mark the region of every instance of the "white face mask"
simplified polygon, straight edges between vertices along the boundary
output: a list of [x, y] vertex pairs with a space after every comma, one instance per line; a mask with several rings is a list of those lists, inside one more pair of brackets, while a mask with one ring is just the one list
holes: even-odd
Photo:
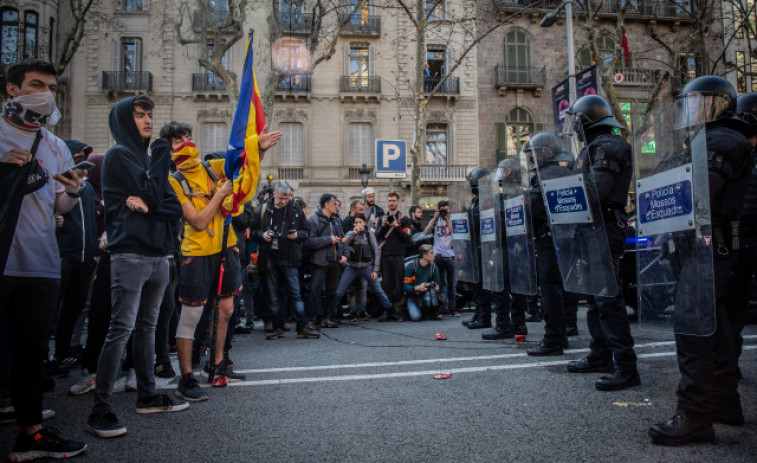
[[61, 114], [58, 109], [53, 94], [49, 91], [44, 92], [22, 95], [16, 97], [6, 103], [4, 111], [4, 116], [9, 117], [11, 122], [23, 125], [41, 126], [45, 124], [54, 125], [60, 120]]

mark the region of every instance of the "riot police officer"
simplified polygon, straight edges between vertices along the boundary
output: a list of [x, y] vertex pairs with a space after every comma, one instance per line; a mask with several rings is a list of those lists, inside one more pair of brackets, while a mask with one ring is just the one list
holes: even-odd
[[[614, 134], [613, 129], [625, 129], [613, 116], [608, 103], [599, 95], [587, 95], [577, 100], [568, 111], [575, 117], [575, 129], [579, 139], [586, 143], [577, 157], [574, 172], [582, 173], [588, 187], [595, 188], [598, 195], [604, 224], [617, 278], [619, 278], [619, 259], [624, 249], [626, 220], [625, 208], [631, 179], [633, 174], [631, 147], [623, 137]], [[636, 364], [636, 356], [622, 291], [615, 296], [591, 296], [588, 301], [587, 324], [591, 336], [590, 353], [586, 358], [568, 363], [568, 371], [574, 373], [607, 372], [611, 374], [600, 378], [594, 383], [598, 390], [618, 390], [640, 385], [640, 379]]]
[[669, 420], [652, 426], [648, 433], [654, 443], [670, 445], [681, 445], [696, 441], [710, 440], [714, 438], [713, 422], [731, 425], [744, 425], [744, 419], [737, 389], [738, 381], [734, 366], [736, 360], [733, 338], [726, 309], [727, 274], [735, 262], [740, 248], [738, 222], [743, 210], [744, 197], [751, 178], [753, 163], [751, 146], [741, 131], [746, 130], [746, 124], [735, 116], [737, 105], [737, 95], [732, 85], [724, 79], [714, 76], [701, 76], [688, 83], [675, 100], [682, 107], [695, 107], [696, 114], [684, 115], [690, 120], [705, 117], [706, 140], [712, 235], [715, 296], [715, 332], [710, 336], [676, 334], [675, 339], [681, 379], [677, 391], [678, 401], [676, 414]]
[[[555, 247], [551, 234], [547, 213], [542, 195], [540, 180], [546, 180], [570, 175], [570, 170], [558, 164], [555, 159], [561, 152], [559, 141], [554, 134], [543, 132], [535, 135], [525, 144], [523, 150], [528, 157], [529, 163], [534, 169], [534, 173], [530, 180], [529, 192], [536, 250], [538, 283], [541, 289], [541, 301], [543, 314], [545, 321], [545, 334], [539, 346], [528, 349], [527, 354], [533, 356], [563, 355], [563, 347], [567, 347], [564, 316], [564, 296], [562, 279], [557, 261]], [[535, 171], [538, 167], [539, 176]]]
[[[492, 293], [492, 305], [496, 315], [495, 327], [490, 331], [482, 333], [482, 339], [487, 340], [507, 339], [517, 335], [527, 335], [527, 328], [525, 322], [525, 304], [522, 297], [511, 293], [508, 256], [506, 252], [502, 252], [503, 264], [503, 289]], [[499, 183], [502, 187], [503, 179], [510, 177], [520, 179], [520, 165], [517, 159], [510, 158], [499, 162], [496, 174]], [[500, 242], [505, 243], [504, 210], [499, 207], [502, 241]], [[498, 200], [501, 205], [505, 198], [503, 193], [498, 193]]]
[[[474, 293], [474, 300], [476, 307], [472, 318], [461, 323], [471, 329], [491, 328], [491, 311], [492, 295], [491, 291], [483, 289], [481, 277], [476, 284], [476, 290]], [[479, 180], [489, 174], [488, 170], [479, 166], [467, 175], [467, 180], [474, 195], [471, 204], [470, 210], [472, 211], [471, 224], [472, 236], [475, 252], [480, 253], [480, 243], [479, 228], [480, 224], [479, 207], [479, 194], [478, 192]], [[479, 276], [480, 274], [480, 261], [479, 263]]]

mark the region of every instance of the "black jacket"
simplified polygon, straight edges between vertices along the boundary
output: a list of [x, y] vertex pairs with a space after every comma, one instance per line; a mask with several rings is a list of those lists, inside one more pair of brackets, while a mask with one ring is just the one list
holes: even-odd
[[[111, 253], [134, 253], [147, 256], [171, 255], [175, 247], [182, 209], [173, 189], [169, 186], [170, 143], [162, 139], [155, 140], [151, 147], [151, 156], [147, 152], [149, 141], [142, 138], [134, 120], [132, 105], [135, 96], [119, 100], [109, 113], [109, 127], [116, 144], [107, 151], [103, 164], [102, 185], [105, 208], [105, 222], [108, 239], [108, 248]], [[146, 214], [133, 211], [126, 206], [128, 196], [139, 196], [149, 208]]]
[[[288, 228], [297, 230], [297, 238], [293, 241], [285, 237], [279, 238], [279, 248], [281, 252], [287, 251], [288, 263], [291, 267], [300, 267], [302, 262], [302, 243], [310, 236], [310, 229], [304, 214], [296, 203], [290, 201], [285, 208], [285, 216], [289, 223]], [[271, 243], [263, 239], [263, 234], [271, 230], [273, 207], [273, 198], [269, 198], [266, 202], [262, 203], [254, 210], [251, 226], [251, 238], [259, 244], [258, 251], [258, 269], [267, 270], [271, 254]], [[265, 206], [265, 210], [261, 209]]]
[[[579, 154], [573, 171], [583, 173], [588, 188], [594, 182], [601, 206], [603, 210], [603, 216], [606, 221], [613, 221], [617, 219], [614, 215], [606, 213], [607, 210], [623, 210], [626, 205], [631, 180], [633, 175], [632, 156], [632, 150], [629, 144], [620, 136], [606, 133], [597, 136], [589, 141]], [[593, 169], [593, 175], [589, 174]]]
[[321, 210], [317, 210], [308, 220], [310, 231], [310, 235], [304, 245], [308, 249], [313, 251], [310, 255], [309, 260], [313, 265], [324, 266], [331, 262], [339, 261], [342, 256], [341, 242], [335, 245], [331, 243], [331, 235], [335, 236], [339, 238], [343, 238], [342, 222], [338, 217], [334, 216], [330, 218], [326, 217]]
[[59, 248], [59, 255], [64, 258], [78, 262], [94, 262], [94, 258], [99, 254], [97, 226], [97, 219], [96, 206], [93, 187], [87, 181], [83, 182], [79, 200], [73, 209], [63, 215], [63, 226], [55, 230]]
[[400, 227], [394, 227], [394, 231], [389, 231], [393, 229], [388, 225], [381, 225], [381, 221], [379, 222], [380, 226], [375, 235], [378, 243], [386, 242], [382, 246], [382, 256], [405, 256], [408, 247], [412, 241], [412, 237], [410, 234], [412, 230], [412, 225], [408, 217], [402, 217], [400, 220]]

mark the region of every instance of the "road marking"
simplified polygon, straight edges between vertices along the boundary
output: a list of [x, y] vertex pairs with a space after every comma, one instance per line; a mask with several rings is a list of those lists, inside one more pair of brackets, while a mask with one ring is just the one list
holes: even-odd
[[[293, 378], [251, 380], [231, 383], [227, 386], [258, 386], [326, 382], [385, 379], [419, 376], [432, 376], [441, 370], [428, 370], [384, 373]], [[534, 362], [518, 364], [496, 365], [474, 367], [452, 368], [444, 368], [443, 371], [455, 374], [510, 370], [565, 365], [569, 359], [561, 358], [560, 360], [541, 362]], [[510, 354], [499, 356], [488, 356], [416, 361], [390, 362], [381, 362], [369, 364], [352, 364], [354, 369], [358, 365], [370, 365], [391, 366], [432, 362], [470, 360], [510, 358], [516, 356], [527, 356], [524, 354]], [[249, 372], [295, 371], [312, 370], [317, 368], [326, 369], [341, 367], [351, 367], [347, 365], [337, 366], [305, 367], [294, 369], [281, 369], [249, 370]], [[668, 351], [643, 354], [639, 354], [638, 358], [648, 358], [671, 357], [676, 355], [676, 351]], [[565, 353], [588, 352], [588, 349], [567, 350]], [[743, 346], [744, 351], [757, 349], [757, 345]], [[757, 338], [757, 336], [750, 336], [745, 338]], [[170, 387], [166, 382], [164, 388]]]

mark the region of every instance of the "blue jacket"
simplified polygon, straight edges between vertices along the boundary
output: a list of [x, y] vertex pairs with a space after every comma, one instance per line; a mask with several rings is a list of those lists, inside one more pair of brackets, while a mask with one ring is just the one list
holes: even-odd
[[62, 226], [55, 231], [58, 243], [60, 257], [77, 262], [93, 261], [99, 253], [98, 243], [96, 206], [94, 198], [94, 189], [87, 181], [83, 182], [79, 200], [75, 207], [63, 215], [64, 222]]
[[332, 235], [340, 238], [344, 237], [341, 221], [335, 216], [328, 219], [320, 209], [308, 219], [310, 230], [310, 236], [304, 244], [305, 247], [313, 251], [310, 255], [310, 261], [313, 265], [324, 266], [330, 262], [339, 261], [342, 255], [341, 243], [332, 244], [331, 239]]

